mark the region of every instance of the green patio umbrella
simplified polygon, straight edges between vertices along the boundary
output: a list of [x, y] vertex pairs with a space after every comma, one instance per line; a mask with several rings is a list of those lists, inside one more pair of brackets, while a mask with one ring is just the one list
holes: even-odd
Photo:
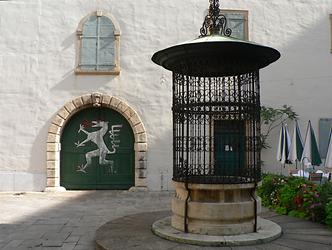
[[283, 165], [281, 166], [285, 166], [285, 164], [287, 164], [291, 163], [288, 159], [289, 152], [290, 150], [290, 146], [291, 142], [290, 137], [287, 126], [286, 124], [282, 124], [280, 131], [279, 138], [278, 146], [277, 151], [277, 160]]
[[303, 142], [297, 119], [296, 121], [295, 119], [293, 131], [293, 136], [291, 144], [290, 151], [288, 156], [288, 160], [293, 163], [296, 163], [296, 169], [297, 167], [297, 163], [301, 161], [302, 156], [303, 152]]
[[287, 124], [283, 124], [284, 130], [284, 139], [282, 155], [281, 162], [283, 164], [289, 164], [292, 162], [288, 160], [288, 156], [291, 148], [291, 140], [290, 135], [289, 133]]
[[311, 125], [311, 124], [310, 120], [309, 120], [307, 128], [304, 146], [303, 153], [301, 158], [301, 162], [305, 165], [319, 166], [322, 163], [318, 149], [314, 131]]
[[276, 156], [277, 161], [281, 161], [282, 157], [282, 153], [284, 138], [284, 132], [283, 123], [280, 129], [279, 136], [279, 137], [277, 149], [277, 158]]

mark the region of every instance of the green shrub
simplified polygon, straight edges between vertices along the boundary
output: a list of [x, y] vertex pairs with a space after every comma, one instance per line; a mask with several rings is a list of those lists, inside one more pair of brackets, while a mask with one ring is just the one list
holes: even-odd
[[283, 185], [285, 181], [285, 177], [283, 176], [268, 174], [270, 175], [265, 175], [262, 182], [262, 186], [258, 189], [258, 194], [261, 198], [262, 200], [262, 204], [267, 207], [272, 208], [278, 206], [280, 202], [280, 189]]
[[319, 190], [320, 190], [319, 186], [313, 183], [305, 183], [301, 185], [300, 194], [302, 194], [303, 200], [302, 208], [305, 213], [306, 211], [307, 217], [307, 218], [313, 221], [319, 222], [324, 219], [325, 214], [324, 207], [320, 200], [320, 195]]
[[288, 214], [290, 216], [300, 218], [306, 218], [306, 213], [302, 211], [295, 210], [291, 210]]
[[278, 207], [275, 209], [276, 213], [283, 215], [287, 215], [287, 208], [285, 207]]
[[321, 186], [305, 180], [305, 179], [297, 177], [288, 177], [270, 174], [263, 177], [262, 186], [258, 188], [258, 193], [262, 200], [262, 204], [267, 207], [272, 208], [279, 214], [287, 214], [291, 216], [309, 219], [316, 222], [329, 224], [332, 229], [332, 183], [326, 183]]
[[297, 198], [296, 200], [299, 190], [301, 189], [301, 185], [305, 183], [305, 180], [301, 178], [291, 177], [289, 178], [288, 178], [284, 184], [280, 189], [280, 204], [281, 206], [286, 208], [288, 212], [295, 209], [301, 205], [301, 201], [300, 204], [297, 204]]
[[332, 229], [332, 201], [331, 201], [327, 203], [325, 207], [326, 216], [325, 221], [325, 222], [330, 229]]
[[321, 203], [325, 206], [330, 200], [331, 197], [332, 199], [332, 183], [330, 182], [326, 182], [321, 186], [320, 191], [320, 199]]

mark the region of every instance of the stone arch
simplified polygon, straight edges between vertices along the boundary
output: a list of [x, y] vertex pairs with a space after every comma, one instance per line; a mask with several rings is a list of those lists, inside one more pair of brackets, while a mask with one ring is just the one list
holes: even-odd
[[105, 11], [99, 10], [95, 11], [94, 11], [83, 17], [80, 21], [78, 25], [77, 30], [79, 32], [83, 30], [83, 26], [86, 21], [87, 21], [89, 17], [94, 16], [105, 16], [109, 18], [112, 22], [113, 23], [115, 28], [114, 33], [116, 35], [120, 35], [121, 31], [120, 30], [120, 26], [116, 18], [110, 13]]
[[145, 128], [142, 121], [136, 111], [127, 104], [127, 103], [120, 99], [106, 94], [98, 93], [93, 93], [80, 96], [66, 103], [56, 114], [49, 128], [47, 138], [47, 178], [46, 191], [64, 190], [64, 188], [60, 186], [60, 152], [61, 148], [60, 141], [62, 131], [65, 125], [76, 112], [88, 107], [107, 107], [113, 109], [123, 115], [130, 125], [133, 131], [135, 139], [134, 145], [135, 157], [135, 188], [139, 188], [146, 189], [147, 187], [146, 175], [147, 167], [147, 136]]

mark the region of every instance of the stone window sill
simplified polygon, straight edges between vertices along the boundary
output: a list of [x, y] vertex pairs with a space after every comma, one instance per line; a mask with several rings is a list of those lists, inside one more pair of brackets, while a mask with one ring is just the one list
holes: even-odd
[[107, 71], [91, 71], [81, 70], [80, 68], [76, 68], [75, 70], [75, 74], [78, 75], [119, 75], [120, 73], [120, 69], [118, 68], [113, 69], [115, 70]]

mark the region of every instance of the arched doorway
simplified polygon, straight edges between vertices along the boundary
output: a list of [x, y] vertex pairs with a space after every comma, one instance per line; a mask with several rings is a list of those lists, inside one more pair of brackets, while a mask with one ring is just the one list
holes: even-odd
[[[61, 191], [66, 190], [60, 184], [60, 158], [62, 147], [61, 142], [63, 133], [66, 127], [70, 122], [72, 117], [84, 110], [89, 108], [106, 109], [111, 109], [114, 113], [115, 111], [125, 119], [130, 126], [134, 137], [134, 183], [131, 188], [132, 189], [146, 190], [147, 186], [147, 181], [146, 177], [147, 169], [147, 152], [148, 148], [147, 139], [147, 134], [143, 123], [138, 113], [126, 102], [116, 97], [96, 92], [80, 96], [68, 102], [57, 112], [52, 121], [49, 128], [47, 138], [47, 151], [46, 158], [47, 180], [45, 191]], [[78, 130], [74, 132], [77, 134]]]
[[112, 109], [101, 107], [91, 107], [82, 110], [72, 116], [65, 126], [62, 133], [61, 140], [60, 165], [60, 185], [68, 189], [127, 189], [134, 186], [134, 136], [130, 125], [122, 115]]

